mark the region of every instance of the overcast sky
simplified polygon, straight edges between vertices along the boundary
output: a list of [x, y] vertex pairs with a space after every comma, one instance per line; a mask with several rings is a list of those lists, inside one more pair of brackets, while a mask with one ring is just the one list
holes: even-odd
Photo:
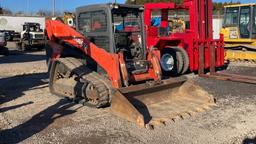
[[[5, 8], [9, 9], [15, 12], [20, 11], [29, 12], [29, 13], [37, 11], [40, 9], [52, 10], [53, 6], [53, 0], [0, 0], [0, 5]], [[114, 0], [55, 0], [56, 2], [56, 10], [59, 11], [74, 11], [76, 7], [85, 5], [99, 3], [103, 3], [114, 2]], [[251, 3], [256, 1], [254, 0], [240, 0], [240, 2], [245, 3]], [[225, 2], [225, 1], [229, 2], [231, 0], [213, 0], [216, 2]], [[123, 3], [126, 1], [124, 0], [115, 0], [119, 3]], [[237, 0], [232, 0], [235, 1]]]

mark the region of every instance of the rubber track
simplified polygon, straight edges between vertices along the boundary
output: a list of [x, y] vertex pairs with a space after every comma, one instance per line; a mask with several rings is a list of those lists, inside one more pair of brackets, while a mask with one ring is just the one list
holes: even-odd
[[81, 60], [79, 59], [74, 58], [70, 57], [65, 57], [67, 58], [60, 58], [59, 61], [65, 65], [71, 72], [79, 77], [79, 81], [82, 83], [92, 83], [97, 91], [98, 93], [99, 98], [99, 102], [96, 107], [101, 107], [108, 106], [110, 103], [110, 96], [111, 84], [109, 80], [95, 72], [91, 70], [83, 64]]

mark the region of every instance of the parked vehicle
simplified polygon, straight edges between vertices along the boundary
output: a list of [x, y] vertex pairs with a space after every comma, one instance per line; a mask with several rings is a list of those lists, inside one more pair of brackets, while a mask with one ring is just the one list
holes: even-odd
[[45, 42], [45, 37], [43, 29], [41, 28], [39, 23], [25, 23], [23, 26], [23, 31], [21, 33], [20, 46], [20, 50], [25, 50], [35, 48], [40, 49], [44, 46]]
[[5, 34], [5, 36], [7, 41], [19, 40], [20, 38], [20, 33], [18, 32], [16, 32], [12, 30], [1, 30], [0, 32], [6, 33]]
[[45, 27], [45, 18], [43, 17], [37, 17], [19, 16], [0, 16], [0, 24], [1, 22], [0, 28], [1, 32], [5, 32], [6, 36], [6, 40], [9, 41], [19, 41], [21, 36], [22, 35], [20, 35], [23, 30], [23, 27], [24, 23], [28, 22], [33, 23], [38, 23], [40, 24], [42, 29], [46, 28]]
[[8, 55], [9, 53], [9, 51], [6, 47], [7, 43], [6, 36], [4, 32], [0, 32], [0, 54]]

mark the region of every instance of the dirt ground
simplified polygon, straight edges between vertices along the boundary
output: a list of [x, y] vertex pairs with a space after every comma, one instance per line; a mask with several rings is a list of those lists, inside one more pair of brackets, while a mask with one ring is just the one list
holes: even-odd
[[[248, 84], [238, 83], [227, 81], [220, 81], [209, 79], [198, 78], [197, 76], [190, 75], [188, 76], [205, 89], [209, 91], [217, 100], [217, 106], [210, 111], [204, 112], [188, 118], [174, 122], [167, 123], [167, 125], [157, 127], [153, 130], [139, 128], [134, 124], [118, 118], [109, 113], [109, 108], [101, 109], [96, 109], [85, 107], [79, 104], [72, 103], [51, 94], [48, 89], [48, 79], [44, 53], [43, 51], [23, 53], [12, 52], [9, 56], [0, 56], [0, 143], [93, 143], [153, 143], [214, 143], [218, 144], [225, 143], [235, 144], [244, 143], [256, 143], [256, 86]], [[256, 76], [256, 65], [252, 64], [240, 64], [231, 64], [226, 71], [235, 73], [246, 74]]]

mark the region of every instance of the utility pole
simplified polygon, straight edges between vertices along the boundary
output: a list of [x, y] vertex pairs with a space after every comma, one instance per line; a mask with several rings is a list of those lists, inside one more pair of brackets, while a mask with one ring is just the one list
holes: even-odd
[[63, 14], [64, 11], [63, 0], [61, 0], [60, 4], [61, 2], [61, 11]]
[[0, 15], [4, 14], [3, 13], [3, 11], [2, 0], [0, 0]]
[[53, 0], [53, 8], [52, 15], [54, 18], [55, 14], [55, 0]]
[[26, 11], [28, 16], [29, 12], [29, 0], [27, 0]]

